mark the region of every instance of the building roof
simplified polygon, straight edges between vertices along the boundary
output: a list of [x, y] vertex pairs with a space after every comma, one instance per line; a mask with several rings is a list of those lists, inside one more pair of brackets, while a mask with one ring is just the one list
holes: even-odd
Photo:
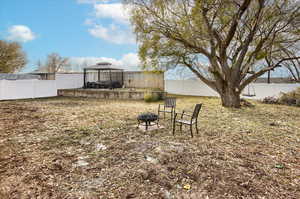
[[39, 75], [23, 74], [16, 74], [4, 73], [0, 73], [0, 80], [21, 80], [36, 79], [40, 79], [40, 76]]
[[96, 65], [89, 66], [84, 68], [84, 69], [89, 70], [124, 70], [113, 66], [111, 63], [107, 62], [99, 62], [101, 63], [97, 63]]

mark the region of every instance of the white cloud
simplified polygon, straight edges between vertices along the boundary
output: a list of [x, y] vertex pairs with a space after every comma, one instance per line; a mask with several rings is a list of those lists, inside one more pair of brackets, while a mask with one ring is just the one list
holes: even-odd
[[72, 65], [74, 71], [82, 71], [82, 67], [93, 65], [99, 62], [109, 62], [113, 64], [114, 66], [127, 70], [133, 71], [140, 70], [139, 65], [140, 67], [140, 61], [137, 54], [133, 53], [127, 53], [129, 54], [125, 54], [121, 59], [117, 59], [105, 57], [71, 57], [70, 59], [71, 67]]
[[33, 40], [36, 38], [35, 34], [33, 33], [29, 27], [22, 25], [13, 25], [15, 26], [11, 26], [8, 30], [8, 35], [6, 39], [9, 40], [14, 41], [25, 42]]
[[129, 30], [125, 28], [121, 28], [120, 26], [116, 26], [115, 24], [111, 24], [109, 27], [105, 27], [101, 25], [95, 25], [94, 23], [93, 27], [88, 30], [90, 34], [97, 38], [100, 38], [107, 41], [117, 44], [134, 44], [135, 42], [135, 38], [133, 34]]
[[139, 58], [137, 54], [135, 53], [130, 53], [126, 54], [122, 57], [121, 62], [124, 65], [130, 68], [133, 68], [141, 65], [139, 64], [141, 63]]
[[94, 8], [95, 16], [98, 18], [109, 18], [115, 21], [123, 23], [129, 23], [129, 14], [128, 9], [127, 9], [120, 3], [113, 3], [107, 4], [103, 3], [101, 4], [94, 4]]
[[82, 4], [94, 4], [98, 2], [107, 2], [110, 0], [77, 0], [77, 3]]
[[[78, 3], [93, 4], [93, 10], [91, 14], [92, 17], [86, 19], [84, 23], [85, 25], [89, 26], [88, 32], [93, 36], [112, 43], [119, 44], [137, 44], [129, 22], [129, 11], [130, 9], [126, 6], [119, 2], [106, 0], [77, 0]], [[105, 26], [100, 19], [106, 19], [111, 20], [110, 25], [106, 25], [108, 21], [105, 21]]]

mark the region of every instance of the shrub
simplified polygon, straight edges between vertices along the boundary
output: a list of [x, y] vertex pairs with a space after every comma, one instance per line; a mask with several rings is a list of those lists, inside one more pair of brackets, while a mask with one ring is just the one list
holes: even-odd
[[262, 102], [268, 104], [278, 104], [279, 103], [277, 98], [273, 97], [265, 97]]
[[278, 103], [289, 105], [293, 105], [300, 106], [300, 88], [299, 88], [294, 91], [287, 93], [282, 93], [278, 100], [280, 102]]
[[271, 97], [267, 97], [263, 99], [263, 103], [270, 104], [282, 104], [292, 106], [300, 106], [300, 88], [299, 88], [294, 91], [293, 91], [286, 93], [281, 93], [280, 97], [279, 98]]
[[151, 92], [148, 92], [144, 94], [144, 101], [147, 102], [155, 102], [161, 100], [161, 96], [159, 94]]

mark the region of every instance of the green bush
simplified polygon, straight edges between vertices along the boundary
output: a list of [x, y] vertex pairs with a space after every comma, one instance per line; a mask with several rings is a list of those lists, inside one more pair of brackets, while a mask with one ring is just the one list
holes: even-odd
[[144, 101], [147, 102], [156, 102], [160, 100], [161, 100], [161, 96], [159, 94], [151, 92], [148, 92], [144, 94]]

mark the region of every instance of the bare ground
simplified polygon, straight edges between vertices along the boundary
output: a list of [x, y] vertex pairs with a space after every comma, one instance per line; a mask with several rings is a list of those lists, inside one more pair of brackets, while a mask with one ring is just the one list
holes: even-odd
[[218, 98], [208, 98], [184, 97], [178, 99], [178, 111], [184, 109], [192, 109], [194, 104], [200, 102], [204, 104], [199, 121], [200, 133], [192, 139], [187, 127], [182, 134], [177, 130], [175, 136], [172, 135], [170, 121], [166, 120], [161, 122], [166, 128], [144, 133], [136, 128], [136, 117], [139, 113], [147, 111], [157, 112], [157, 103], [148, 104], [140, 101], [114, 101], [78, 98], [59, 98], [0, 102], [0, 198], [140, 198], [286, 198], [300, 198], [300, 108], [277, 105], [267, 105], [254, 102], [255, 107], [244, 107], [240, 109], [228, 109], [221, 107]]

